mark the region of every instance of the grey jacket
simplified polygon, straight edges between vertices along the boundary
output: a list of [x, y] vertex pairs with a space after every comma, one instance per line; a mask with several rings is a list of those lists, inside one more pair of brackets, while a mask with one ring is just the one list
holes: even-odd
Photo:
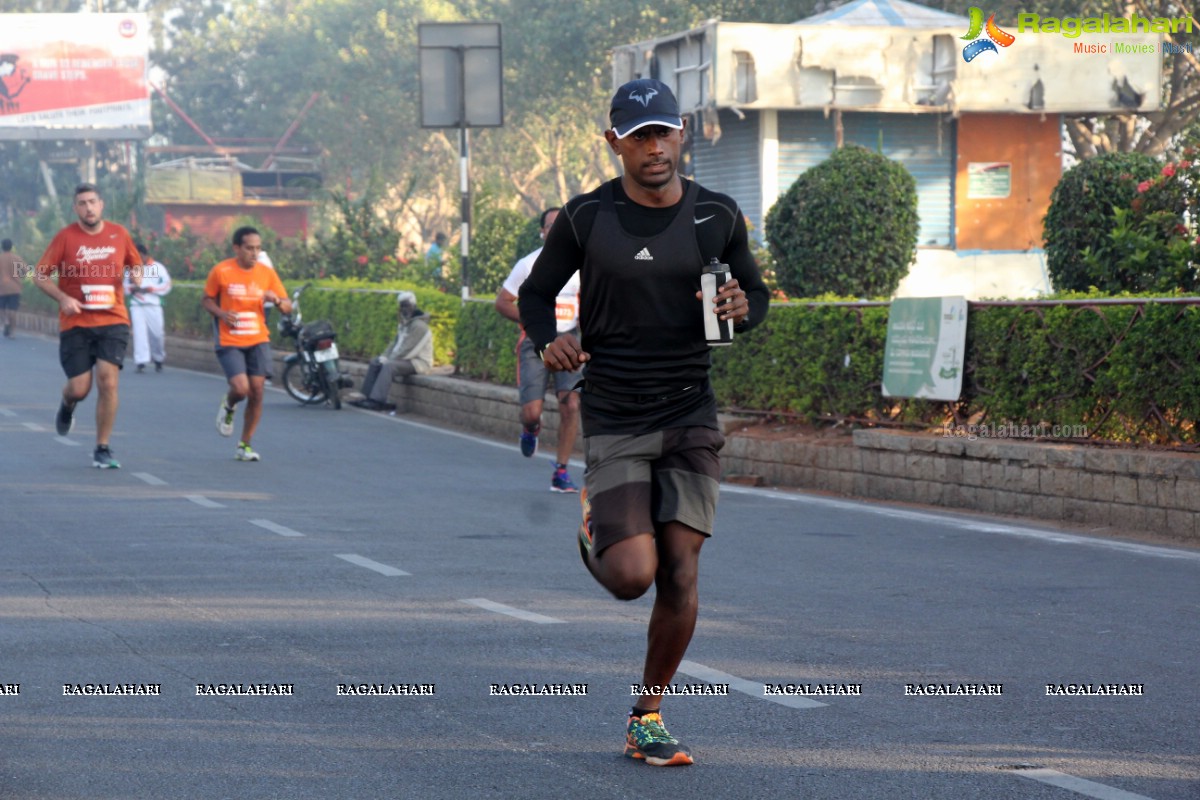
[[433, 337], [429, 324], [430, 317], [427, 312], [418, 309], [407, 322], [398, 323], [396, 336], [389, 348], [382, 356], [383, 360], [392, 361], [407, 360], [411, 361], [418, 374], [425, 374], [431, 371], [434, 354]]

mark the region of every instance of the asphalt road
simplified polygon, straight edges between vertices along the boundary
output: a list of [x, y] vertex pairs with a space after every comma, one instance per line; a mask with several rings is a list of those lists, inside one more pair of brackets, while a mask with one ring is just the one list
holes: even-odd
[[[717, 532], [702, 557], [701, 619], [678, 685], [714, 693], [668, 698], [665, 721], [698, 757], [693, 768], [655, 769], [619, 757], [631, 686], [639, 677], [650, 598], [625, 604], [607, 597], [580, 565], [574, 541], [578, 501], [548, 492], [549, 461], [521, 458], [514, 443], [496, 443], [366, 411], [301, 407], [280, 391], [270, 391], [258, 437], [261, 463], [238, 463], [213, 425], [223, 380], [187, 371], [121, 375], [121, 407], [112, 446], [123, 470], [91, 469], [94, 397], [80, 405], [75, 432], [60, 439], [52, 427], [63, 378], [52, 339], [25, 336], [0, 342], [0, 798], [7, 800], [174, 798], [513, 798], [774, 797], [954, 800], [972, 798], [1196, 800], [1200, 795], [1200, 551], [1088, 538], [1033, 525], [731, 486], [722, 493]], [[586, 696], [496, 696], [491, 684], [587, 684]], [[858, 695], [764, 695], [764, 685], [831, 684]], [[1116, 685], [1141, 695], [1047, 695], [1047, 685]], [[423, 695], [345, 695], [341, 684], [401, 686]], [[265, 688], [278, 694], [212, 694], [222, 684]], [[120, 691], [130, 684], [142, 694], [87, 694], [89, 685]], [[993, 694], [938, 694], [981, 686]]]

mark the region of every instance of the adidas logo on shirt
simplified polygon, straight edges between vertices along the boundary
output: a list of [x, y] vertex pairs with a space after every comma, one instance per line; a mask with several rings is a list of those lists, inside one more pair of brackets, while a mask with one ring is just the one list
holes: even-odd
[[634, 256], [634, 260], [644, 260], [646, 261], [653, 260], [653, 257], [648, 250], [648, 248], [644, 248]]

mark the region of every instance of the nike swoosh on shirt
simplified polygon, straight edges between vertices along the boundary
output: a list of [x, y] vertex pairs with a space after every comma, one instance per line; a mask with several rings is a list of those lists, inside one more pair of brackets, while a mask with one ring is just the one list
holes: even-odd
[[697, 225], [702, 224], [702, 223], [715, 217], [715, 214], [703, 218], [697, 219], [694, 218], [694, 223]]

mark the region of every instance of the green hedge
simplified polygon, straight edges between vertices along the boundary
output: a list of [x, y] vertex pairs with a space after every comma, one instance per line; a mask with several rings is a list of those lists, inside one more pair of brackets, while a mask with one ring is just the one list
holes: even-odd
[[502, 385], [514, 385], [516, 381], [516, 345], [519, 338], [519, 328], [514, 322], [503, 317], [496, 311], [492, 302], [481, 301], [468, 303], [461, 309], [455, 333], [456, 365], [459, 375]]
[[[1083, 430], [1094, 440], [1200, 444], [1200, 361], [1194, 351], [1200, 336], [1200, 307], [1168, 304], [1088, 306], [971, 306], [966, 345], [966, 375], [959, 403], [890, 399], [881, 395], [882, 362], [886, 338], [888, 307], [824, 303], [813, 305], [774, 305], [765, 323], [714, 354], [712, 378], [721, 406], [728, 410], [752, 411], [808, 422], [837, 420], [868, 424], [896, 422], [936, 429], [952, 421], [1039, 428], [1050, 438], [1053, 428]], [[515, 326], [500, 317], [489, 304], [469, 304], [460, 316], [456, 336], [458, 372], [463, 375], [506, 385], [515, 381], [513, 349], [517, 335]]]
[[[340, 353], [351, 360], [366, 360], [383, 352], [393, 339], [397, 323], [395, 290], [363, 288], [339, 284], [331, 286], [313, 286], [304, 292], [300, 301], [304, 322], [328, 319], [334, 324]], [[172, 291], [164, 300], [164, 326], [168, 334], [204, 338], [212, 336], [212, 318], [201, 306], [203, 284], [196, 282], [175, 282]], [[419, 307], [430, 313], [434, 341], [434, 365], [453, 364], [455, 355], [455, 327], [461, 304], [458, 298], [430, 289], [414, 288]], [[30, 282], [22, 292], [22, 307], [27, 310], [57, 313], [56, 305]], [[278, 312], [272, 312], [272, 341], [277, 346], [291, 345], [291, 341], [284, 342], [277, 332]], [[286, 287], [292, 292], [301, 284]]]
[[[765, 323], [714, 354], [713, 380], [721, 406], [811, 421], [838, 420], [872, 423], [896, 421], [935, 427], [951, 421], [1023, 426], [1083, 427], [1092, 439], [1161, 443], [1200, 444], [1200, 364], [1195, 343], [1200, 340], [1200, 306], [1165, 303], [1078, 306], [971, 306], [968, 323], [963, 394], [958, 403], [889, 399], [880, 393], [888, 307], [828, 303], [774, 305]], [[456, 297], [418, 288], [419, 305], [431, 313], [437, 364], [455, 364], [459, 375], [507, 386], [515, 385], [517, 326], [499, 315], [488, 298], [463, 305]], [[340, 350], [349, 358], [366, 359], [384, 350], [394, 332], [395, 292], [339, 286], [310, 289], [302, 298], [305, 320], [330, 319], [337, 325]], [[199, 307], [201, 285], [179, 283], [164, 304], [168, 330], [183, 335], [210, 336], [212, 319]], [[53, 304], [30, 283], [23, 294], [25, 309], [53, 311]], [[1075, 294], [1060, 299], [1089, 299]]]

